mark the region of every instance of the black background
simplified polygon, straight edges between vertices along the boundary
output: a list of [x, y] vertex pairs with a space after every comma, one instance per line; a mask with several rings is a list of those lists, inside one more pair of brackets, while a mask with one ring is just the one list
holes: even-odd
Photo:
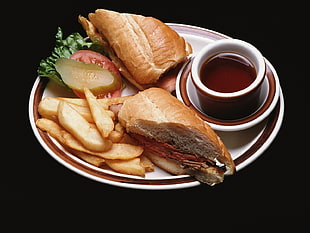
[[[32, 3], [27, 1], [7, 6], [6, 15], [2, 15], [2, 49], [5, 61], [2, 67], [2, 79], [9, 84], [2, 85], [2, 120], [2, 129], [3, 137], [1, 158], [2, 176], [1, 189], [3, 206], [7, 207], [4, 212], [9, 226], [44, 231], [61, 226], [76, 227], [98, 227], [102, 230], [120, 230], [124, 227], [131, 231], [140, 230], [146, 231], [183, 229], [192, 231], [196, 228], [206, 231], [214, 228], [216, 232], [245, 232], [257, 230], [261, 232], [273, 232], [281, 229], [292, 230], [302, 229], [306, 224], [305, 217], [309, 210], [309, 179], [307, 162], [309, 155], [308, 142], [308, 96], [306, 97], [309, 73], [307, 51], [309, 51], [308, 32], [306, 25], [306, 8], [298, 3], [283, 5], [260, 1], [247, 1], [243, 2], [231, 1], [137, 1], [90, 1], [43, 1]], [[127, 189], [111, 186], [88, 179], [73, 172], [55, 161], [39, 144], [31, 130], [28, 117], [28, 102], [31, 89], [37, 75], [36, 70], [41, 59], [49, 55], [54, 45], [54, 37], [57, 27], [61, 27], [66, 35], [76, 31], [85, 34], [76, 19], [79, 14], [86, 16], [98, 8], [103, 8], [155, 17], [165, 22], [172, 22], [198, 26], [217, 31], [232, 37], [247, 41], [256, 46], [277, 70], [285, 100], [285, 114], [280, 132], [270, 147], [253, 163], [215, 187], [205, 185], [181, 190], [151, 191]]]

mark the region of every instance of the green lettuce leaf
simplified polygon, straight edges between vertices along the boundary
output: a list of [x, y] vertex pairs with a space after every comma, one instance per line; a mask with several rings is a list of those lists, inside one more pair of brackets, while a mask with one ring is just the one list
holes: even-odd
[[95, 42], [88, 42], [77, 32], [70, 34], [67, 38], [63, 39], [63, 35], [62, 28], [58, 27], [56, 35], [56, 40], [55, 47], [53, 50], [51, 55], [45, 59], [42, 59], [39, 65], [37, 72], [40, 77], [46, 77], [56, 82], [61, 85], [66, 86], [62, 79], [60, 75], [55, 68], [55, 63], [57, 59], [62, 57], [64, 58], [68, 58], [77, 51], [82, 50], [90, 50], [101, 53], [106, 56], [105, 52], [104, 52], [102, 47], [99, 43]]

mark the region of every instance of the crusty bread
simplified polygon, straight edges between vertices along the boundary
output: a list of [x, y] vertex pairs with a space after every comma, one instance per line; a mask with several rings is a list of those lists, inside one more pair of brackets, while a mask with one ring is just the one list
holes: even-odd
[[224, 164], [226, 168], [226, 174], [233, 174], [235, 171], [235, 166], [230, 154], [221, 140], [206, 122], [200, 118], [189, 108], [166, 91], [159, 88], [151, 88], [142, 91], [125, 101], [118, 115], [119, 120], [126, 128], [128, 132], [137, 134], [154, 139], [161, 142], [168, 143], [183, 152], [188, 153], [207, 158], [218, 163]]
[[190, 44], [188, 43], [173, 30], [168, 26], [159, 20], [152, 17], [145, 17], [141, 15], [122, 13], [101, 9], [99, 9], [88, 15], [88, 20], [80, 16], [79, 20], [88, 35], [92, 40], [99, 41], [108, 50], [109, 54], [113, 61], [119, 68], [123, 75], [131, 82], [140, 89], [144, 89], [155, 83], [165, 72], [174, 67], [185, 59], [192, 51]]

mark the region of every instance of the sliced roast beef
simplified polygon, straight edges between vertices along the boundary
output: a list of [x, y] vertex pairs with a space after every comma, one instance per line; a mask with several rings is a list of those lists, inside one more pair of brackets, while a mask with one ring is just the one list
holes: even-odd
[[159, 142], [154, 139], [148, 138], [134, 133], [130, 135], [135, 139], [148, 151], [162, 157], [176, 160], [181, 162], [184, 167], [207, 167], [211, 166], [220, 169], [222, 172], [226, 170], [225, 169], [224, 167], [218, 167], [215, 162], [209, 159], [202, 157], [198, 157], [192, 154], [186, 153], [184, 153], [175, 148], [171, 145], [167, 143], [161, 142]]

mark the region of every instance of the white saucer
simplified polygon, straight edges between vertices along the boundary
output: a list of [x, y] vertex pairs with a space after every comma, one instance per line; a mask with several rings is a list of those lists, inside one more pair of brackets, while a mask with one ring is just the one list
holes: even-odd
[[267, 69], [266, 75], [264, 80], [260, 97], [260, 106], [257, 111], [250, 115], [244, 118], [231, 121], [217, 119], [207, 115], [203, 111], [200, 105], [194, 85], [190, 76], [190, 70], [192, 59], [183, 66], [179, 73], [177, 77], [176, 86], [176, 92], [177, 98], [184, 102], [188, 106], [194, 110], [202, 119], [209, 123], [211, 127], [215, 130], [224, 131], [237, 131], [246, 129], [254, 126], [259, 123], [267, 117], [272, 111], [274, 109], [279, 98], [280, 88], [279, 80], [275, 70], [271, 64], [266, 59]]

